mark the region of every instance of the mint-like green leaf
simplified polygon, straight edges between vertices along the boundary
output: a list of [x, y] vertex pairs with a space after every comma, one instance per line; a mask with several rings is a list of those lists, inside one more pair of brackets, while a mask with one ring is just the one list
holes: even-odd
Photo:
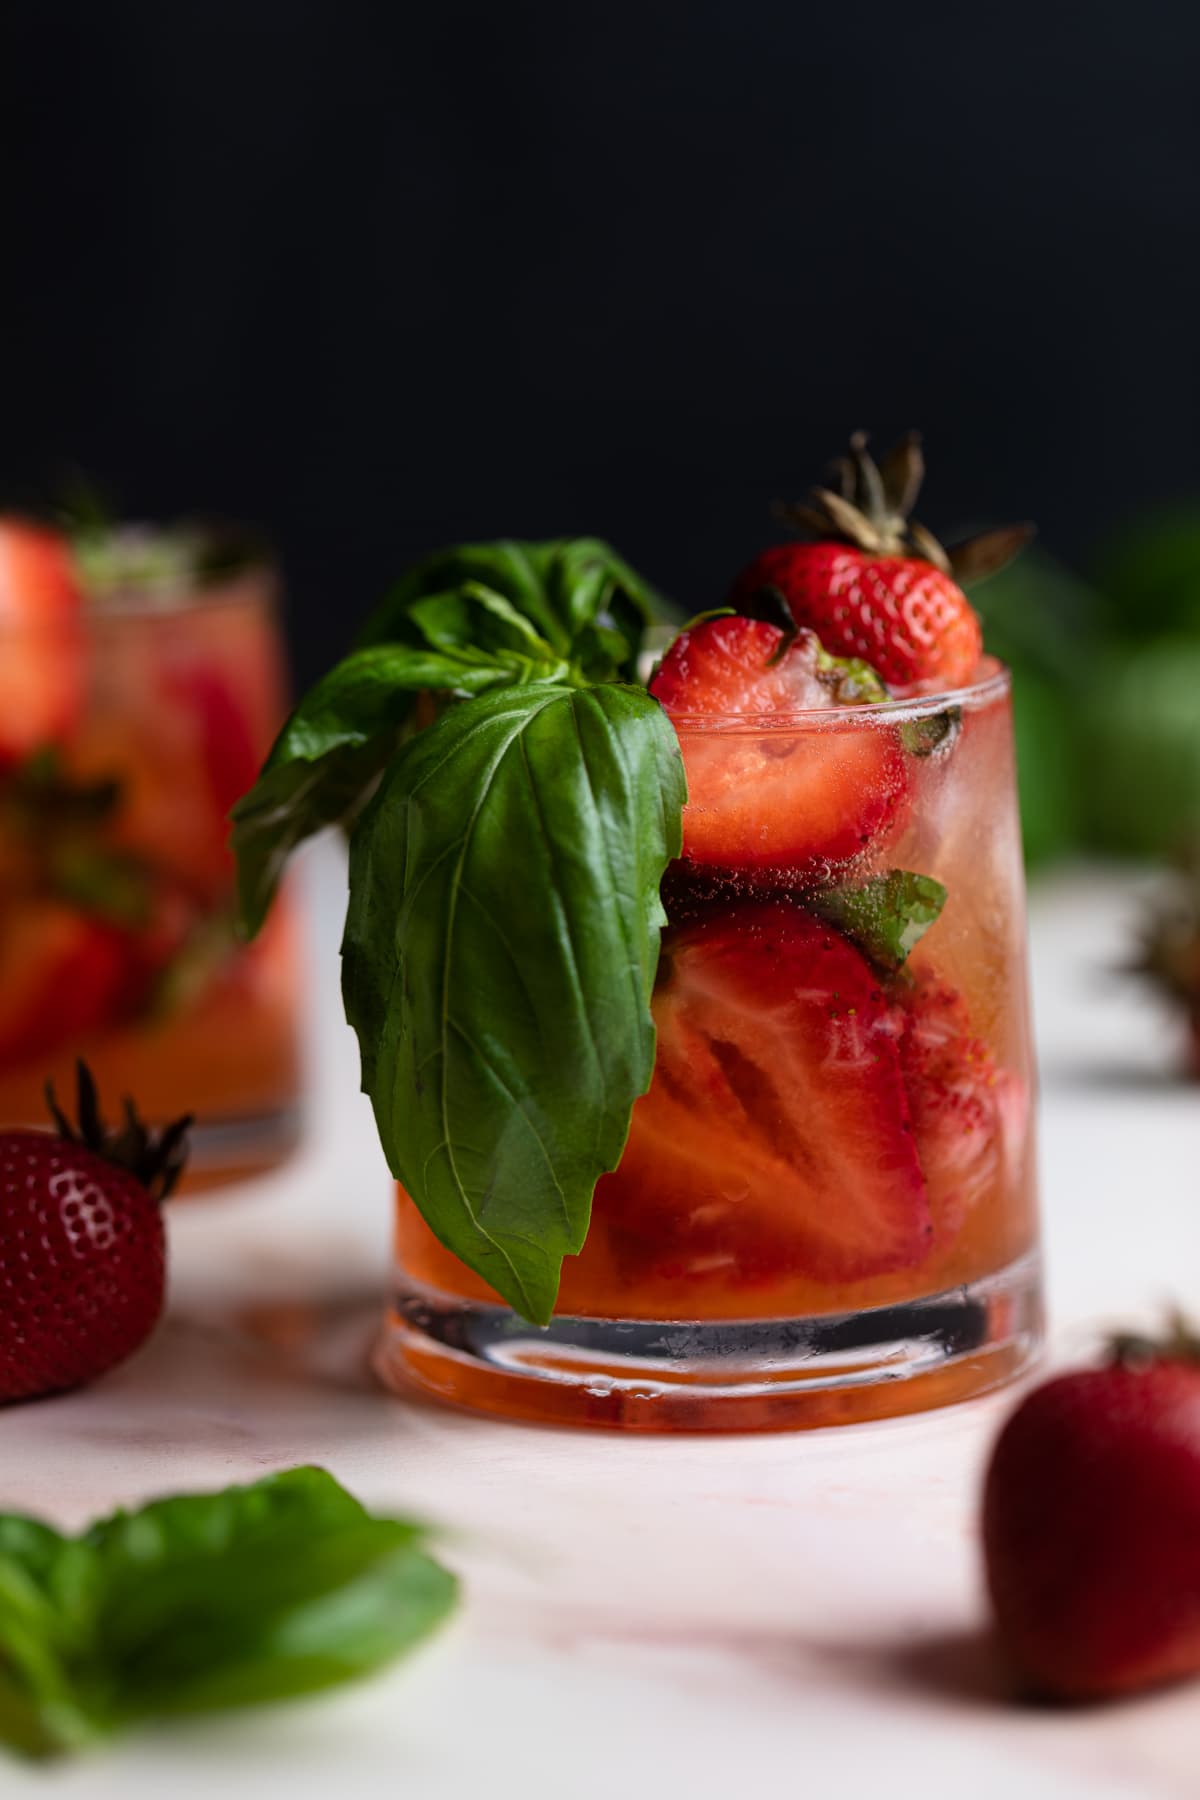
[[955, 744], [962, 728], [962, 709], [958, 706], [951, 706], [932, 714], [919, 715], [902, 723], [898, 729], [902, 745], [911, 754], [918, 757], [945, 755]]
[[389, 1162], [438, 1237], [527, 1318], [543, 1324], [553, 1309], [563, 1257], [583, 1247], [597, 1177], [615, 1167], [624, 1146], [633, 1102], [649, 1086], [655, 1035], [649, 1005], [664, 917], [658, 891], [666, 863], [680, 851], [684, 783], [677, 741], [665, 714], [643, 690], [612, 685], [582, 690], [541, 684], [477, 698], [447, 713], [399, 751], [353, 834], [343, 976], [347, 1012], [360, 1040], [363, 1074]]
[[273, 748], [253, 789], [234, 807], [231, 844], [237, 859], [240, 920], [244, 933], [252, 936], [262, 925], [288, 857], [301, 842], [325, 826], [340, 821], [360, 805], [401, 739], [417, 696], [423, 689], [463, 696], [533, 679], [556, 679], [566, 672], [566, 664], [512, 651], [445, 647], [420, 642], [409, 645], [383, 644], [352, 653], [317, 683], [295, 710]]
[[827, 889], [812, 898], [812, 907], [856, 942], [874, 962], [890, 972], [899, 969], [926, 931], [938, 919], [948, 894], [945, 886], [930, 876], [903, 870], [895, 870], [855, 886]]
[[[366, 625], [360, 643], [411, 641], [414, 617], [428, 598], [458, 594], [485, 593], [509, 605], [557, 655], [568, 658], [582, 680], [596, 682], [633, 677], [646, 624], [666, 610], [660, 597], [609, 545], [596, 538], [538, 541], [507, 540], [454, 547], [425, 558], [405, 574]], [[477, 619], [464, 614], [458, 643], [480, 642]]]
[[454, 1605], [457, 1583], [427, 1554], [424, 1529], [408, 1521], [373, 1517], [323, 1470], [298, 1468], [248, 1486], [154, 1502], [134, 1512], [118, 1512], [75, 1539], [62, 1538], [32, 1519], [0, 1518], [0, 1739], [26, 1755], [47, 1755], [77, 1748], [139, 1718], [249, 1705], [310, 1692], [364, 1674], [403, 1653], [434, 1627]]

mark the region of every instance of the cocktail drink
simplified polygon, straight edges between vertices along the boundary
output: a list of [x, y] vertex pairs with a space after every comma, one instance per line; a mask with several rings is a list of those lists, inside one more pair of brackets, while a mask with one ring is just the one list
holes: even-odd
[[[843, 588], [837, 609], [806, 599], [788, 567], [751, 570], [726, 613], [701, 618], [674, 638], [643, 692], [580, 671], [523, 677], [441, 704], [434, 724], [399, 744], [378, 739], [382, 783], [355, 828], [344, 961], [347, 1007], [362, 1039], [364, 1078], [397, 1176], [396, 1291], [378, 1360], [387, 1381], [519, 1418], [656, 1430], [766, 1429], [847, 1421], [941, 1404], [995, 1387], [1027, 1362], [1041, 1332], [1031, 1062], [1009, 676], [981, 651], [977, 625], [949, 572], [903, 543], [876, 556], [884, 576], [921, 585], [906, 631], [863, 644], [885, 604], [864, 611]], [[361, 694], [387, 680], [418, 683], [434, 641], [465, 625], [490, 568], [493, 618], [521, 602], [543, 624], [571, 546], [489, 546], [432, 559], [384, 613], [376, 645], [349, 659], [296, 720], [302, 750], [341, 692], [363, 742]], [[621, 565], [593, 618], [614, 632], [632, 584]], [[512, 576], [514, 557], [546, 572], [536, 595]], [[268, 821], [280, 798], [264, 785], [259, 812]]]
[[[499, 1327], [496, 1294], [442, 1246], [403, 1192], [396, 1220], [400, 1294], [387, 1356], [448, 1396], [529, 1417], [592, 1418], [692, 1428], [830, 1421], [902, 1409], [991, 1387], [1029, 1354], [1037, 1317], [1035, 1172], [1021, 856], [1016, 810], [1008, 675], [993, 664], [970, 689], [912, 704], [893, 702], [772, 717], [765, 727], [736, 714], [675, 718], [692, 798], [684, 815], [684, 853], [664, 881], [667, 917], [652, 1005], [659, 1039], [652, 1085], [636, 1105], [619, 1169], [599, 1180], [584, 1250], [566, 1263], [549, 1336]], [[601, 1364], [599, 1384], [569, 1380], [581, 1351]]]
[[296, 1132], [298, 1079], [294, 922], [287, 896], [254, 946], [239, 945], [234, 930], [234, 871], [227, 814], [254, 777], [284, 713], [284, 673], [276, 619], [274, 573], [260, 554], [206, 535], [107, 533], [71, 547], [54, 534], [11, 520], [0, 525], [0, 841], [0, 1122], [26, 1123], [43, 1117], [45, 1081], [71, 1092], [75, 1058], [85, 1057], [103, 1091], [132, 1094], [151, 1121], [195, 1112], [196, 1178], [214, 1180], [268, 1166], [290, 1147]]

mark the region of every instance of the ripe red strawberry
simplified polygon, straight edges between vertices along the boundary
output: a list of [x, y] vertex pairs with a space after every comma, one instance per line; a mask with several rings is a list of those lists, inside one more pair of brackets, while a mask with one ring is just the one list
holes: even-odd
[[999, 1436], [986, 1480], [982, 1523], [987, 1577], [1000, 1637], [1017, 1667], [1038, 1692], [1067, 1699], [1091, 1699], [1128, 1693], [1200, 1671], [1200, 1347], [1180, 1328], [1163, 1344], [1124, 1342], [1110, 1365], [1061, 1375], [1024, 1399]]
[[58, 533], [23, 519], [0, 517], [0, 764], [19, 761], [40, 747], [68, 736], [81, 708], [85, 675], [81, 593], [67, 543]]
[[184, 1168], [188, 1119], [181, 1119], [158, 1135], [146, 1131], [127, 1102], [125, 1122], [119, 1131], [108, 1131], [99, 1116], [93, 1082], [82, 1064], [79, 1069], [79, 1129], [73, 1128], [49, 1095], [59, 1134], [32, 1130], [0, 1131], [0, 1402], [26, 1399], [88, 1383], [133, 1353], [154, 1328], [163, 1303], [165, 1252], [160, 1206]]
[[878, 469], [867, 452], [864, 433], [852, 437], [849, 455], [837, 464], [838, 489], [814, 488], [807, 503], [781, 509], [782, 515], [816, 540], [772, 547], [756, 558], [736, 581], [730, 601], [740, 611], [764, 589], [783, 595], [798, 625], [814, 630], [829, 653], [868, 660], [888, 687], [903, 694], [952, 689], [972, 680], [983, 649], [981, 627], [961, 585], [994, 572], [1013, 556], [1031, 534], [1029, 526], [1007, 527], [946, 550], [910, 514], [925, 471], [917, 437], [911, 433]]
[[[812, 632], [799, 631], [790, 639], [778, 625], [759, 618], [728, 616], [707, 620], [679, 634], [649, 685], [677, 725], [690, 794], [684, 817], [684, 858], [694, 863], [736, 870], [786, 869], [797, 875], [852, 859], [897, 822], [907, 788], [907, 762], [895, 729], [853, 720], [856, 706], [886, 698], [886, 691], [865, 665], [829, 657]], [[761, 723], [762, 730], [713, 729], [717, 715]], [[823, 716], [802, 723], [791, 716], [815, 709]], [[835, 714], [844, 708], [848, 721], [840, 728]]]
[[719, 1272], [724, 1284], [769, 1282], [796, 1272], [826, 1282], [847, 1281], [912, 1266], [926, 1253], [932, 1233], [926, 1187], [916, 1153], [897, 1043], [904, 1024], [867, 959], [840, 933], [788, 902], [748, 902], [725, 909], [667, 936], [654, 1001], [659, 1050], [652, 1087], [636, 1105], [620, 1173], [598, 1184], [595, 1213], [660, 1275], [687, 1277]]

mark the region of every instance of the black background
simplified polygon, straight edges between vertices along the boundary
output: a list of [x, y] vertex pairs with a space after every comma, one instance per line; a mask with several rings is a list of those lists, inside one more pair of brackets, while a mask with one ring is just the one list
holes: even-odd
[[851, 426], [924, 426], [932, 468], [924, 514], [935, 527], [1033, 513], [1053, 550], [1079, 563], [1125, 507], [1200, 487], [1196, 430], [1200, 172], [1199, 11], [1189, 4], [846, 5], [825, 11], [789, 0], [588, 5], [564, 0], [412, 8], [341, 0], [124, 0], [102, 5], [7, 0], [0, 15], [0, 121], [4, 182], [0, 484], [9, 500], [52, 500], [71, 469], [83, 469], [126, 513], [218, 513], [262, 522], [279, 540], [290, 580], [295, 653], [303, 676], [331, 658], [392, 573], [418, 551], [471, 535], [601, 533], [689, 608], [713, 603], [736, 566], [770, 534], [764, 502], [805, 486]]

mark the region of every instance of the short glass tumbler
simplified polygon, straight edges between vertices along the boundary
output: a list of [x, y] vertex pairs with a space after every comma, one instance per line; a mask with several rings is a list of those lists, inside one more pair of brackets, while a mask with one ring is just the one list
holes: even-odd
[[194, 1112], [189, 1186], [224, 1181], [268, 1167], [288, 1151], [297, 1136], [300, 1078], [295, 914], [287, 894], [253, 945], [240, 945], [234, 931], [234, 868], [229, 846], [228, 809], [253, 780], [285, 714], [286, 688], [274, 569], [260, 557], [197, 586], [113, 593], [86, 608], [80, 621], [45, 631], [0, 629], [0, 659], [28, 683], [54, 681], [55, 702], [18, 756], [0, 756], [0, 1124], [46, 1122], [44, 1083], [52, 1078], [63, 1100], [73, 1096], [75, 1057], [86, 1058], [110, 1115], [128, 1094], [151, 1123]]
[[651, 1090], [637, 1103], [620, 1168], [599, 1182], [584, 1250], [566, 1261], [556, 1315], [545, 1330], [524, 1323], [437, 1241], [405, 1194], [398, 1196], [396, 1288], [377, 1359], [383, 1378], [465, 1406], [529, 1420], [648, 1430], [764, 1430], [827, 1425], [924, 1409], [977, 1395], [1015, 1376], [1036, 1352], [1041, 1332], [1032, 1057], [1026, 971], [1024, 896], [1008, 673], [990, 660], [972, 688], [930, 698], [766, 717], [675, 718], [689, 784], [683, 855], [662, 888], [668, 916], [654, 998], [659, 1050]]

